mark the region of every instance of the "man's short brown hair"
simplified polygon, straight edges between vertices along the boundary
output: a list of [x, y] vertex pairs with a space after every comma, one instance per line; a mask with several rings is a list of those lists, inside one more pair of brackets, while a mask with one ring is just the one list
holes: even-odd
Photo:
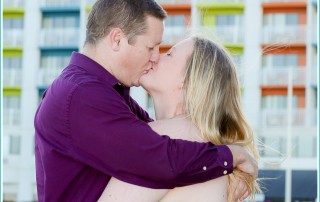
[[109, 34], [110, 30], [117, 27], [123, 30], [129, 41], [129, 43], [134, 41], [137, 35], [145, 33], [147, 29], [146, 16], [151, 16], [161, 20], [163, 20], [166, 18], [167, 14], [159, 4], [153, 0], [97, 0], [93, 6], [88, 18], [85, 44], [95, 45], [97, 41]]

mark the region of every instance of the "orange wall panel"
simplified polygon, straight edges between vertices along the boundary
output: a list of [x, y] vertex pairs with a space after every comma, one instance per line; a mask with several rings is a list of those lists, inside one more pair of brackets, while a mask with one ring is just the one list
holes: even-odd
[[[287, 86], [261, 86], [261, 94], [262, 96], [273, 95], [287, 95], [288, 93], [288, 91]], [[305, 96], [305, 86], [294, 86], [293, 91], [293, 95], [300, 96]]]
[[263, 12], [264, 14], [273, 13], [306, 13], [307, 5], [307, 3], [305, 2], [274, 2], [270, 3], [263, 3], [262, 6]]
[[190, 15], [191, 13], [191, 4], [163, 4], [162, 6], [166, 12], [170, 15]]
[[301, 44], [295, 43], [297, 44], [264, 44], [262, 45], [262, 49], [263, 55], [272, 54], [306, 54], [306, 44]]

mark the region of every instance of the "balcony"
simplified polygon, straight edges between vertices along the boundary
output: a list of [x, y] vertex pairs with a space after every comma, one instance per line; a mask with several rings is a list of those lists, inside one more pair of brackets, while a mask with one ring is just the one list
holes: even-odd
[[23, 8], [24, 6], [24, 0], [3, 0], [3, 7], [6, 8]]
[[3, 71], [3, 86], [8, 87], [14, 87], [21, 86], [22, 82], [22, 72], [20, 68], [4, 68]]
[[[261, 115], [261, 126], [264, 128], [283, 127], [287, 127], [288, 125], [288, 110], [286, 109], [263, 109]], [[311, 111], [307, 113], [305, 109], [293, 109], [292, 112], [292, 123], [291, 123], [293, 127], [300, 127], [311, 126], [315, 127], [316, 125], [316, 110]]]
[[262, 75], [261, 84], [264, 85], [273, 85], [280, 86], [278, 85], [284, 86], [282, 85], [287, 86], [289, 82], [289, 71], [291, 68], [292, 74], [292, 84], [295, 85], [305, 85], [306, 83], [306, 68], [296, 67], [292, 68], [288, 67], [264, 67], [262, 70]]
[[3, 111], [3, 123], [4, 127], [15, 127], [20, 126], [20, 109], [10, 109], [4, 108]]
[[178, 26], [172, 27], [166, 27], [164, 31], [163, 42], [163, 44], [174, 44], [184, 39], [187, 34], [187, 28], [182, 26]]
[[265, 43], [306, 43], [306, 26], [304, 25], [296, 26], [298, 25], [290, 26], [275, 25], [271, 26], [269, 25], [263, 27], [263, 35], [262, 42]]
[[[268, 129], [263, 131], [263, 133], [258, 135], [258, 137], [262, 142], [264, 146], [260, 149], [261, 157], [266, 158], [279, 158], [283, 158], [287, 156], [287, 152], [288, 130], [278, 130]], [[317, 137], [316, 130], [308, 130], [302, 129], [304, 130], [300, 130], [292, 131], [291, 138], [291, 154], [293, 158], [317, 158]]]
[[204, 33], [209, 36], [212, 36], [217, 39], [222, 43], [229, 43], [234, 44], [243, 43], [244, 41], [244, 37], [243, 30], [238, 26], [217, 26], [213, 28], [211, 28], [205, 27], [201, 29], [201, 32]]
[[38, 86], [41, 87], [45, 87], [50, 85], [54, 80], [55, 79], [59, 76], [62, 71], [62, 69], [56, 68], [49, 68], [45, 67], [47, 68], [40, 68], [38, 76]]
[[7, 30], [3, 30], [3, 46], [6, 47], [22, 47], [23, 45], [23, 30], [19, 29], [9, 29], [11, 30], [5, 29]]
[[63, 7], [61, 8], [68, 7], [80, 7], [80, 1], [78, 0], [42, 0], [41, 4], [43, 8], [44, 7]]
[[42, 29], [40, 35], [40, 46], [48, 47], [63, 47], [61, 48], [68, 47], [78, 47], [79, 43], [79, 29], [77, 28], [59, 28], [54, 29]]

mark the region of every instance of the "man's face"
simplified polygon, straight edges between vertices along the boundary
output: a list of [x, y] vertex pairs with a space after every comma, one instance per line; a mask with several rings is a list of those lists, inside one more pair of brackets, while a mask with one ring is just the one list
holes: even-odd
[[139, 80], [142, 75], [147, 73], [152, 67], [153, 63], [157, 63], [159, 59], [159, 48], [162, 38], [164, 27], [163, 21], [153, 17], [147, 15], [146, 19], [147, 29], [146, 33], [137, 36], [135, 40], [129, 45], [127, 38], [123, 48], [121, 64], [121, 70], [119, 77], [120, 82], [127, 86], [139, 86]]

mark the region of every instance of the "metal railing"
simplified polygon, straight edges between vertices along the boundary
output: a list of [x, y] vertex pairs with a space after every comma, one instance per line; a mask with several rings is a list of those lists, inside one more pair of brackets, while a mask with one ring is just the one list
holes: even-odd
[[269, 25], [263, 27], [263, 35], [262, 42], [265, 43], [305, 43], [306, 41], [306, 26], [304, 25], [285, 26], [281, 25]]
[[201, 29], [201, 33], [203, 33], [209, 36], [210, 37], [211, 36], [218, 39], [219, 40], [223, 43], [242, 43], [244, 42], [244, 38], [243, 29], [239, 26], [217, 26], [213, 28], [203, 27]]
[[40, 68], [38, 75], [38, 86], [47, 86], [51, 84], [60, 74], [63, 69], [64, 68], [57, 68], [49, 67], [51, 68], [44, 67], [46, 68]]
[[23, 8], [24, 6], [24, 0], [3, 0], [3, 7], [6, 8]]
[[52, 28], [50, 29], [42, 29], [40, 35], [40, 45], [43, 46], [78, 46], [79, 40], [79, 29], [77, 28]]
[[[265, 134], [261, 136], [258, 135], [259, 140], [261, 140], [263, 144], [261, 150], [260, 148], [261, 157], [265, 157], [267, 158], [271, 157], [284, 158], [288, 155], [287, 152], [287, 147], [288, 135], [286, 130], [282, 131], [282, 133], [277, 132], [270, 130], [269, 132], [265, 132]], [[309, 134], [304, 134], [302, 133], [298, 134], [294, 133], [292, 136], [291, 154], [293, 158], [315, 158], [317, 155], [317, 138], [316, 131], [312, 132]]]
[[81, 1], [77, 0], [42, 0], [41, 5], [41, 6], [46, 7], [79, 7]]
[[187, 30], [187, 28], [182, 26], [170, 26], [165, 28], [163, 38], [163, 44], [174, 44], [178, 42], [186, 37], [188, 33]]
[[20, 118], [21, 120], [20, 113], [20, 109], [10, 109], [4, 108], [3, 111], [3, 125], [7, 127], [14, 126], [19, 126], [21, 121]]
[[8, 87], [21, 86], [22, 82], [22, 70], [18, 68], [4, 68], [3, 71], [3, 86]]
[[[261, 112], [261, 124], [263, 128], [284, 127], [288, 126], [288, 118], [289, 114], [287, 109], [263, 109]], [[293, 127], [303, 127], [308, 125], [315, 126], [316, 124], [316, 118], [313, 120], [315, 116], [313, 111], [306, 112], [306, 110], [304, 109], [296, 109], [292, 110], [292, 123], [291, 123]], [[308, 119], [310, 119], [310, 123], [307, 123]]]
[[3, 30], [3, 46], [18, 47], [22, 47], [23, 45], [23, 30], [19, 29], [7, 29]]
[[[264, 85], [288, 85], [289, 79], [289, 75], [290, 67], [272, 67], [274, 68], [269, 67], [266, 67], [262, 68], [262, 75], [261, 84]], [[292, 67], [294, 68], [291, 68], [292, 73], [293, 85], [305, 85], [306, 83], [306, 68], [296, 67]]]

